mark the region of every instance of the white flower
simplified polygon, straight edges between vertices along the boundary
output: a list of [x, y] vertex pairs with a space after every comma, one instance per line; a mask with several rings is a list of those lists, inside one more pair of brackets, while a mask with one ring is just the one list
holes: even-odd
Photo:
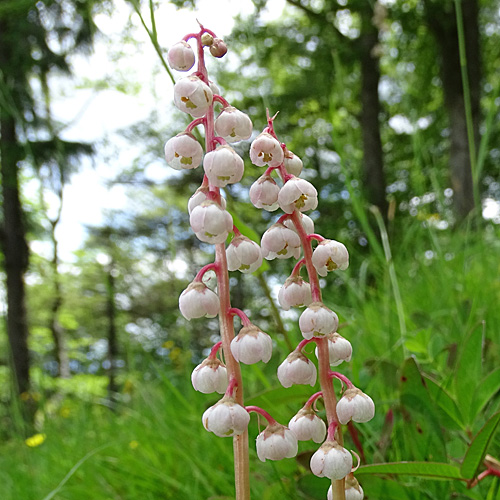
[[[352, 347], [349, 341], [337, 333], [327, 334], [328, 339], [329, 359], [329, 364], [332, 366], [336, 366], [340, 365], [344, 361], [348, 362], [351, 360], [352, 352]], [[315, 353], [318, 358], [318, 349], [316, 346]]]
[[205, 411], [202, 417], [202, 421], [205, 429], [215, 434], [220, 437], [228, 437], [241, 434], [247, 429], [250, 417], [245, 408], [235, 402], [232, 397], [224, 397], [217, 403]]
[[263, 259], [260, 247], [257, 243], [242, 235], [234, 237], [227, 249], [226, 248], [226, 253], [228, 268], [231, 271], [239, 270], [243, 273], [252, 273], [260, 267]]
[[340, 480], [346, 477], [351, 472], [352, 466], [352, 456], [349, 451], [342, 447], [335, 441], [326, 441], [314, 454], [311, 459], [310, 464], [311, 471], [318, 477], [326, 477], [332, 480]]
[[[188, 202], [188, 212], [190, 216], [195, 207], [200, 205], [204, 202], [208, 200], [209, 186], [200, 186], [190, 198]], [[223, 210], [227, 209], [226, 208], [226, 202], [225, 198], [221, 197], [220, 200], [220, 205]]]
[[323, 420], [317, 416], [313, 409], [309, 407], [301, 409], [290, 421], [288, 426], [293, 433], [294, 433], [298, 440], [303, 441], [312, 440], [317, 443], [321, 443], [324, 439], [326, 434], [326, 426]]
[[284, 165], [288, 173], [297, 177], [299, 176], [301, 172], [303, 167], [303, 163], [301, 159], [291, 151], [286, 151], [284, 158]]
[[356, 422], [361, 423], [367, 422], [374, 417], [375, 409], [373, 400], [367, 395], [357, 388], [352, 388], [346, 390], [337, 404], [337, 413], [340, 424], [347, 424], [351, 419]]
[[264, 463], [266, 459], [273, 460], [280, 460], [284, 458], [291, 458], [297, 455], [298, 445], [297, 439], [293, 433], [287, 428], [279, 423], [275, 423], [270, 425], [256, 437], [256, 447], [258, 458]]
[[270, 360], [272, 353], [272, 340], [270, 336], [262, 331], [257, 327], [252, 325], [241, 328], [237, 336], [231, 341], [231, 351], [236, 361], [246, 364], [253, 364], [262, 361], [266, 363]]
[[250, 200], [255, 207], [260, 209], [262, 208], [271, 212], [278, 208], [278, 196], [280, 189], [278, 185], [270, 175], [261, 175], [252, 185], [249, 192]]
[[228, 377], [226, 368], [221, 361], [216, 358], [207, 358], [193, 370], [191, 377], [192, 384], [195, 390], [207, 394], [215, 392], [222, 394], [224, 394], [227, 388], [228, 382]]
[[309, 385], [314, 386], [316, 382], [317, 374], [317, 370], [315, 364], [299, 351], [293, 351], [278, 368], [277, 373], [278, 378], [283, 387], [288, 388], [295, 384]]
[[267, 230], [263, 235], [261, 241], [262, 256], [268, 260], [272, 260], [276, 258], [283, 259], [291, 257], [298, 259], [301, 252], [301, 245], [299, 236], [297, 234], [280, 223], [276, 223]]
[[188, 169], [192, 169], [198, 167], [201, 162], [203, 154], [203, 149], [199, 143], [191, 133], [181, 133], [167, 141], [164, 148], [165, 158], [169, 166], [177, 170]]
[[195, 318], [208, 317], [214, 317], [218, 314], [220, 306], [219, 301], [219, 297], [202, 282], [192, 282], [181, 294], [179, 300], [179, 308], [183, 316], [188, 320]]
[[250, 158], [252, 163], [257, 166], [263, 166], [267, 165], [271, 167], [278, 167], [283, 162], [284, 156], [280, 143], [272, 136], [268, 133], [262, 132], [252, 143], [250, 149]]
[[313, 252], [312, 261], [315, 268], [320, 276], [326, 276], [328, 272], [338, 269], [343, 270], [347, 269], [349, 262], [349, 255], [345, 246], [341, 243], [334, 240], [324, 240], [317, 245]]
[[336, 314], [322, 303], [320, 302], [312, 302], [301, 315], [299, 319], [299, 327], [304, 338], [309, 340], [313, 337], [321, 337], [336, 331], [338, 327], [338, 318]]
[[195, 117], [201, 117], [206, 114], [211, 104], [212, 104], [213, 96], [211, 89], [199, 78], [195, 76], [191, 76], [189, 77], [183, 78], [176, 83], [174, 87], [174, 102], [178, 109]]
[[[307, 215], [302, 213], [299, 213], [299, 217], [306, 234], [313, 234], [314, 232], [314, 223], [312, 219]], [[286, 227], [296, 232], [296, 228], [295, 225], [291, 219], [286, 219], [283, 223]]]
[[292, 214], [296, 208], [301, 212], [303, 212], [316, 209], [318, 202], [317, 191], [311, 183], [303, 179], [293, 177], [286, 182], [279, 192], [278, 201], [281, 209], [286, 213]]
[[309, 305], [312, 301], [311, 290], [310, 284], [303, 280], [301, 276], [289, 276], [279, 291], [278, 296], [278, 300], [281, 306], [284, 310], [288, 310], [292, 307], [296, 307], [305, 305]]
[[230, 146], [219, 146], [213, 151], [207, 153], [204, 158], [203, 165], [206, 174], [210, 182], [217, 187], [224, 187], [228, 184], [233, 184], [240, 181], [243, 175], [244, 169], [244, 163], [242, 159]]
[[247, 115], [236, 108], [231, 106], [225, 108], [215, 121], [215, 132], [229, 143], [239, 142], [238, 141], [249, 139], [252, 133], [252, 123], [250, 119]]
[[[364, 500], [364, 493], [362, 488], [359, 484], [355, 477], [351, 473], [346, 477], [345, 484], [345, 500]], [[333, 500], [332, 486], [330, 486], [328, 491], [327, 500]]]
[[190, 224], [197, 237], [202, 241], [207, 243], [216, 244], [223, 243], [227, 238], [228, 234], [233, 228], [233, 221], [231, 216], [228, 212], [224, 210], [216, 203], [210, 200], [207, 200], [201, 204], [195, 207], [190, 214]]
[[195, 62], [195, 55], [193, 50], [189, 44], [184, 41], [180, 41], [172, 46], [169, 50], [167, 56], [168, 62], [170, 67], [178, 71], [189, 71], [193, 66]]

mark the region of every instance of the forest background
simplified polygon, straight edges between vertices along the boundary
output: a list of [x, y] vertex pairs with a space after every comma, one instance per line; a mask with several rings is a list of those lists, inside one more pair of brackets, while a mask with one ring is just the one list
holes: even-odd
[[[0, 57], [1, 263], [5, 320], [0, 326], [0, 479], [3, 499], [125, 499], [232, 498], [231, 441], [213, 438], [201, 426], [201, 414], [213, 401], [191, 389], [190, 374], [218, 338], [217, 321], [185, 321], [177, 311], [178, 296], [212, 252], [190, 232], [186, 201], [202, 180], [199, 170], [172, 174], [162, 162], [163, 143], [185, 125], [185, 118], [167, 105], [173, 84], [163, 61], [169, 44], [177, 42], [161, 34], [163, 2], [76, 0], [4, 0], [0, 5]], [[500, 5], [495, 0], [308, 0], [287, 0], [284, 12], [272, 20], [266, 14], [274, 1], [254, 0], [254, 10], [236, 19], [231, 35], [225, 37], [229, 57], [209, 67], [227, 100], [251, 116], [256, 132], [265, 126], [265, 108], [280, 112], [274, 126], [282, 139], [304, 162], [304, 176], [317, 186], [321, 202], [312, 215], [318, 231], [345, 243], [352, 257], [349, 271], [324, 283], [324, 298], [341, 317], [341, 333], [352, 341], [356, 362], [345, 367], [346, 374], [376, 401], [376, 418], [361, 429], [362, 450], [354, 440], [348, 444], [362, 454], [363, 464], [415, 460], [464, 465], [468, 446], [484, 425], [490, 431], [469, 480], [500, 458], [500, 441], [494, 434], [500, 409], [499, 326], [500, 122]], [[111, 136], [87, 142], [73, 138], [55, 112], [61, 94], [76, 84], [96, 94], [112, 89], [138, 99], [150, 79], [139, 68], [75, 81], [75, 68], [104, 40], [115, 63], [139, 53], [158, 59], [152, 73], [163, 85], [149, 88], [153, 110]], [[275, 373], [289, 346], [300, 340], [296, 313], [277, 310], [276, 291], [291, 270], [286, 262], [271, 263], [252, 276], [232, 275], [233, 302], [274, 338], [276, 347], [269, 365], [248, 367], [248, 404], [268, 403], [277, 419], [287, 423], [305, 398], [302, 388], [280, 389]], [[71, 233], [59, 230], [69, 185], [92, 161], [100, 170], [112, 164], [108, 182], [126, 198], [121, 209], [108, 210], [98, 224], [88, 226], [84, 243], [73, 255], [59, 253]], [[476, 484], [462, 480], [436, 481], [414, 471], [409, 475], [359, 474], [368, 499], [500, 498], [498, 478], [493, 474]], [[307, 472], [311, 447], [303, 442], [298, 458], [262, 465], [252, 451], [252, 493], [263, 498], [325, 499], [324, 483]], [[249, 203], [248, 188], [259, 175], [247, 159], [248, 143], [238, 146], [248, 168], [240, 187], [227, 189], [228, 205], [257, 242], [275, 215], [257, 212]], [[116, 18], [120, 4], [119, 42], [107, 40], [95, 20]], [[89, 191], [80, 210], [90, 210], [104, 191]], [[178, 8], [195, 7], [192, 2], [170, 2]], [[189, 31], [197, 28], [194, 10]], [[137, 42], [138, 27], [146, 37]]]

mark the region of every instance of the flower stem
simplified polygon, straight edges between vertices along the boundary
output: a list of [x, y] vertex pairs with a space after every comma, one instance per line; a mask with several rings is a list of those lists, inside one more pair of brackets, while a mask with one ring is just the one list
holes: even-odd
[[257, 406], [249, 406], [245, 407], [248, 413], [253, 412], [257, 413], [262, 416], [266, 419], [269, 425], [272, 425], [277, 423], [276, 421], [268, 412]]

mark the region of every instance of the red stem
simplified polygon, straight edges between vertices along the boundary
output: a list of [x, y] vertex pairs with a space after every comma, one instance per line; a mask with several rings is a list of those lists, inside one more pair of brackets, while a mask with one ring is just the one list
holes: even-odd
[[319, 391], [312, 395], [307, 401], [304, 406], [304, 408], [308, 408], [312, 406], [318, 398], [322, 397], [323, 394], [322, 391]]
[[300, 271], [301, 267], [305, 264], [305, 259], [303, 258], [296, 263], [292, 271], [291, 276], [291, 277], [298, 276], [300, 275]]
[[220, 341], [213, 346], [210, 353], [208, 357], [208, 359], [215, 359], [218, 351], [222, 345], [222, 342]]
[[228, 315], [233, 316], [238, 316], [241, 320], [241, 321], [244, 327], [253, 325], [252, 324], [252, 323], [246, 314], [241, 310], [237, 308], [230, 308], [228, 311]]
[[217, 264], [215, 263], [211, 263], [202, 267], [194, 279], [193, 282], [202, 282], [202, 279], [205, 273], [212, 270], [216, 271], [217, 269]]
[[213, 96], [213, 100], [222, 104], [224, 108], [229, 107], [231, 106], [229, 102], [221, 96], [217, 94], [214, 94]]
[[335, 431], [337, 430], [339, 424], [335, 421], [333, 421], [329, 424], [328, 428], [327, 441], [336, 441], [335, 435]]
[[198, 118], [194, 120], [186, 127], [185, 132], [187, 133], [191, 133], [194, 128], [199, 125], [204, 124], [205, 119], [203, 116], [202, 118]]
[[325, 238], [318, 234], [314, 233], [308, 235], [308, 240], [310, 241], [315, 240], [319, 242], [321, 242], [325, 240]]
[[314, 337], [310, 339], [305, 339], [300, 342], [297, 346], [295, 350], [296, 351], [300, 351], [308, 344], [312, 342], [316, 342], [317, 338], [315, 337]]
[[250, 412], [254, 412], [259, 414], [265, 418], [268, 422], [269, 425], [275, 424], [277, 423], [275, 419], [266, 411], [259, 407], [255, 406], [246, 406], [245, 408], [250, 414]]
[[332, 378], [336, 378], [339, 380], [340, 380], [346, 384], [348, 388], [353, 388], [354, 386], [350, 380], [345, 376], [342, 374], [338, 372], [329, 371], [329, 377]]

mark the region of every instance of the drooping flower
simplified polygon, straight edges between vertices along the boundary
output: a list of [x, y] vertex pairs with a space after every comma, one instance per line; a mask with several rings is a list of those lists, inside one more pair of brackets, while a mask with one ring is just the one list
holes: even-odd
[[296, 155], [292, 152], [287, 150], [284, 156], [284, 166], [288, 173], [297, 177], [299, 176], [301, 172], [303, 167], [303, 163], [301, 159]]
[[289, 422], [288, 426], [293, 433], [294, 433], [298, 440], [303, 441], [312, 440], [317, 443], [321, 443], [324, 439], [326, 434], [326, 426], [323, 420], [319, 418], [313, 409], [310, 407], [308, 408], [302, 408]]
[[349, 255], [345, 246], [341, 243], [334, 240], [325, 240], [320, 242], [314, 250], [312, 258], [312, 263], [320, 276], [326, 276], [328, 272], [338, 269], [343, 270], [347, 269], [349, 262]]
[[201, 117], [206, 114], [213, 100], [213, 95], [211, 89], [201, 79], [196, 76], [189, 76], [178, 81], [174, 87], [174, 102], [177, 108], [184, 112], [189, 114], [194, 117]]
[[[208, 195], [210, 191], [208, 186], [200, 186], [190, 198], [188, 202], [188, 212], [190, 216], [195, 207], [200, 205], [209, 199]], [[224, 197], [220, 197], [220, 205], [223, 210], [227, 209], [226, 208], [226, 201]]]
[[340, 424], [347, 424], [351, 419], [356, 422], [361, 423], [367, 422], [374, 417], [375, 407], [373, 400], [367, 395], [357, 388], [350, 388], [345, 391], [342, 397], [337, 404], [337, 413]]
[[[352, 352], [352, 347], [350, 342], [346, 339], [337, 333], [327, 334], [328, 340], [329, 358], [329, 362], [331, 366], [336, 366], [340, 365], [344, 361], [348, 362], [351, 360]], [[318, 349], [316, 348], [315, 352], [318, 357]]]
[[328, 440], [314, 453], [311, 459], [310, 464], [311, 471], [318, 477], [326, 477], [332, 480], [340, 480], [346, 477], [351, 472], [352, 466], [352, 456], [350, 452], [341, 446], [334, 440]]
[[284, 156], [283, 151], [279, 142], [273, 136], [266, 132], [262, 132], [252, 143], [250, 149], [250, 158], [252, 163], [257, 166], [263, 166], [267, 165], [270, 167], [277, 167], [283, 162]]
[[254, 325], [250, 325], [242, 328], [241, 329], [236, 337], [231, 341], [231, 351], [235, 359], [240, 362], [247, 364], [253, 364], [262, 361], [266, 363], [270, 360], [272, 353], [272, 338]]
[[192, 134], [184, 132], [168, 140], [164, 147], [165, 158], [169, 166], [177, 170], [188, 169], [192, 169], [198, 167], [201, 163], [203, 152], [202, 147]]
[[202, 282], [192, 282], [181, 294], [179, 298], [179, 308], [183, 316], [188, 320], [195, 318], [208, 317], [214, 317], [218, 314], [220, 306], [219, 301], [219, 297]]
[[302, 212], [313, 210], [317, 207], [318, 201], [317, 189], [309, 182], [303, 179], [297, 177], [293, 177], [286, 182], [279, 192], [278, 201], [281, 209], [286, 213], [292, 214], [296, 209]]
[[207, 153], [204, 158], [203, 165], [206, 174], [210, 182], [215, 186], [220, 188], [224, 187], [228, 184], [233, 184], [240, 181], [243, 175], [244, 169], [244, 163], [242, 158], [229, 146], [219, 146], [213, 151]]
[[261, 250], [258, 244], [243, 235], [239, 235], [234, 238], [226, 249], [226, 253], [228, 268], [231, 271], [238, 270], [243, 273], [251, 273], [258, 269], [261, 265], [263, 260]]
[[310, 284], [304, 280], [301, 276], [289, 276], [279, 291], [278, 296], [278, 300], [281, 306], [284, 310], [288, 310], [292, 307], [308, 306], [312, 302], [311, 289]]
[[316, 382], [317, 374], [317, 370], [315, 364], [308, 359], [301, 351], [292, 351], [279, 367], [277, 373], [278, 378], [283, 387], [288, 388], [295, 384], [309, 385], [314, 386]]
[[252, 133], [252, 123], [249, 116], [232, 106], [229, 106], [224, 108], [220, 115], [219, 115], [215, 121], [215, 129], [216, 133], [228, 142], [231, 143], [249, 139]]
[[299, 327], [304, 338], [309, 340], [313, 337], [322, 337], [336, 331], [338, 327], [338, 316], [321, 302], [312, 302], [301, 315], [299, 319]]
[[217, 392], [221, 394], [225, 393], [228, 383], [228, 377], [226, 368], [222, 362], [216, 358], [207, 358], [193, 370], [191, 377], [192, 384], [195, 390], [207, 394]]
[[286, 427], [278, 423], [274, 423], [267, 426], [256, 438], [256, 447], [258, 458], [264, 463], [266, 459], [273, 460], [280, 460], [286, 458], [291, 458], [296, 456], [298, 451], [298, 444], [297, 439], [293, 433]]
[[205, 411], [202, 417], [202, 421], [205, 429], [215, 434], [220, 437], [229, 437], [241, 434], [247, 429], [250, 417], [245, 408], [235, 402], [233, 397], [223, 397], [219, 402]]
[[278, 207], [278, 197], [280, 189], [278, 185], [270, 175], [263, 175], [254, 182], [250, 188], [249, 194], [251, 202], [256, 208], [263, 209], [270, 212], [275, 211]]
[[211, 200], [205, 200], [202, 204], [195, 207], [190, 214], [190, 224], [197, 237], [202, 241], [207, 243], [216, 244], [225, 242], [229, 233], [233, 227], [233, 221], [231, 215], [226, 211], [222, 209], [220, 205]]
[[276, 258], [281, 259], [292, 257], [298, 259], [301, 251], [301, 245], [299, 236], [297, 234], [280, 223], [276, 223], [267, 230], [263, 235], [261, 241], [262, 256], [268, 260], [272, 260]]
[[189, 71], [193, 66], [195, 62], [195, 56], [194, 52], [192, 48], [188, 43], [184, 41], [180, 41], [172, 46], [169, 50], [167, 56], [168, 62], [171, 68], [178, 71]]
[[[346, 477], [345, 484], [345, 500], [364, 500], [364, 493], [362, 488], [359, 483], [356, 479], [351, 473]], [[328, 492], [327, 496], [327, 500], [333, 500], [332, 486], [330, 486]]]

